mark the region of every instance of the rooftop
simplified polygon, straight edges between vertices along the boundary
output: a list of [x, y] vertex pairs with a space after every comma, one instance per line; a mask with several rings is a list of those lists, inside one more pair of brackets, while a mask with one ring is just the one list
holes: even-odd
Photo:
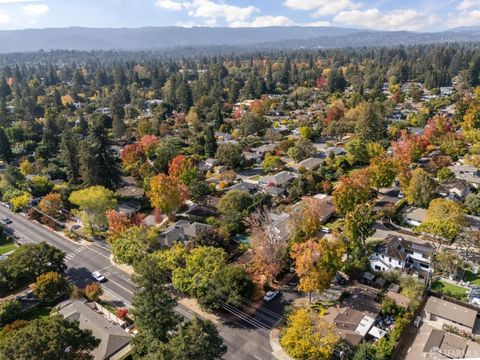
[[455, 304], [451, 302], [447, 301], [431, 296], [427, 301], [424, 310], [434, 315], [470, 328], [474, 327], [477, 315], [477, 311], [471, 309], [466, 307]]

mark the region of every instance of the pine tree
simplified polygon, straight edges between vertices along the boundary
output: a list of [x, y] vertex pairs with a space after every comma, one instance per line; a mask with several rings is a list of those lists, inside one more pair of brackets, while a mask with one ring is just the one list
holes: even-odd
[[162, 345], [168, 341], [169, 334], [176, 329], [180, 321], [179, 317], [173, 312], [176, 305], [176, 301], [166, 289], [167, 277], [166, 271], [160, 268], [153, 260], [146, 258], [146, 260], [137, 264], [133, 278], [137, 289], [133, 300], [135, 321], [140, 330], [139, 334], [134, 338], [134, 358], [143, 358], [148, 355], [159, 354], [163, 347]]
[[56, 113], [54, 109], [47, 109], [45, 117], [45, 122], [43, 130], [42, 139], [43, 144], [46, 148], [49, 156], [55, 155], [58, 149], [59, 140], [58, 139], [58, 135], [59, 131], [56, 125], [55, 116], [56, 118]]
[[124, 136], [125, 132], [125, 124], [123, 118], [122, 118], [118, 116], [113, 116], [112, 128], [113, 136], [114, 138], [118, 139]]
[[80, 150], [80, 171], [83, 181], [86, 186], [101, 185], [112, 189], [119, 180], [119, 171], [117, 167], [110, 148], [110, 144], [106, 130], [104, 126], [103, 119], [97, 118], [92, 125], [87, 139], [83, 141]]
[[3, 76], [0, 76], [0, 99], [3, 98], [5, 98], [11, 94], [11, 90], [10, 87]]
[[13, 157], [13, 156], [9, 140], [7, 136], [3, 127], [0, 127], [0, 158], [4, 161], [10, 161]]
[[217, 150], [217, 143], [214, 134], [213, 128], [212, 127], [208, 127], [205, 131], [205, 154], [210, 157], [214, 157]]
[[80, 114], [78, 126], [80, 131], [80, 134], [84, 137], [87, 135], [88, 131], [88, 123], [85, 118], [83, 114]]
[[78, 183], [80, 178], [80, 168], [78, 154], [78, 144], [76, 139], [71, 129], [67, 126], [63, 132], [61, 141], [60, 146], [60, 152], [61, 160], [65, 167], [68, 180], [71, 184]]

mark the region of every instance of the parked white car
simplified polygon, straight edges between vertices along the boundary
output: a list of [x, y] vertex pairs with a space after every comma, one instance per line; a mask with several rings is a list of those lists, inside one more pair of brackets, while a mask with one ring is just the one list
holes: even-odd
[[101, 282], [105, 281], [105, 277], [100, 272], [96, 271], [94, 272], [92, 272], [92, 277], [99, 282]]
[[275, 298], [279, 293], [279, 291], [277, 290], [273, 291], [269, 291], [265, 294], [264, 298], [263, 298], [265, 302], [269, 302]]

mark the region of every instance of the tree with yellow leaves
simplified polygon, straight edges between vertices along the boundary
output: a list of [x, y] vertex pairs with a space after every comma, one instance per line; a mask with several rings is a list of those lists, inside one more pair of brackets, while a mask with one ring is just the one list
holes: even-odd
[[180, 208], [188, 198], [188, 192], [186, 187], [181, 183], [179, 179], [173, 176], [168, 176], [164, 174], [160, 174], [150, 179], [150, 189], [148, 195], [152, 206], [156, 208], [165, 214], [170, 215]]
[[321, 239], [311, 239], [303, 243], [298, 243], [293, 245], [291, 253], [291, 257], [295, 262], [295, 270], [300, 279], [298, 289], [309, 293], [309, 300], [312, 291], [322, 291], [328, 288], [333, 278], [342, 265], [342, 258], [344, 251], [344, 245], [338, 240], [330, 240], [323, 238]]
[[330, 359], [336, 345], [340, 339], [334, 330], [334, 326], [319, 318], [319, 315], [308, 309], [300, 309], [293, 312], [288, 318], [286, 327], [280, 339], [280, 343], [289, 355], [300, 360], [325, 360]]

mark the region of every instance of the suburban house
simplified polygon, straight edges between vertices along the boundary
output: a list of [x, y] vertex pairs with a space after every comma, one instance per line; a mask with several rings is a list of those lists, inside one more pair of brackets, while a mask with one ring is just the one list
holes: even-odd
[[273, 153], [275, 150], [277, 145], [274, 143], [268, 143], [270, 144], [265, 144], [255, 148], [251, 148], [251, 152], [261, 155], [265, 155], [267, 153]]
[[272, 176], [265, 176], [258, 180], [259, 184], [265, 187], [282, 187], [288, 184], [293, 181], [296, 177], [296, 175], [290, 172], [286, 171], [282, 171]]
[[371, 268], [376, 271], [413, 270], [432, 272], [433, 270], [431, 262], [431, 257], [433, 253], [434, 249], [430, 244], [410, 241], [392, 234], [391, 234], [386, 237], [382, 243], [376, 246], [375, 253], [369, 257]]
[[294, 170], [298, 171], [301, 169], [306, 169], [304, 170], [312, 171], [317, 169], [323, 164], [325, 160], [320, 158], [311, 157], [294, 164], [291, 166]]
[[120, 180], [119, 186], [117, 188], [115, 192], [118, 196], [127, 197], [139, 199], [144, 197], [145, 192], [142, 187], [139, 186], [136, 179], [132, 176], [122, 176]]
[[135, 199], [130, 199], [132, 200], [124, 201], [120, 201], [118, 205], [118, 211], [123, 214], [127, 215], [129, 218], [136, 214], [141, 208], [141, 203], [139, 200]]
[[335, 326], [335, 331], [340, 337], [351, 345], [355, 346], [359, 344], [365, 337], [369, 336], [378, 339], [384, 336], [386, 332], [374, 325], [376, 319], [380, 313], [380, 305], [376, 300], [379, 290], [363, 284], [351, 286], [348, 290], [351, 295], [347, 298], [343, 300], [337, 305], [329, 307], [323, 319]]
[[292, 206], [293, 213], [301, 211], [302, 204], [309, 199], [311, 199], [319, 204], [319, 214], [321, 223], [324, 224], [333, 217], [336, 211], [333, 201], [333, 196], [328, 195], [324, 194], [318, 194], [311, 197], [303, 197], [301, 201], [298, 202]]
[[257, 184], [242, 181], [242, 182], [236, 184], [226, 189], [227, 191], [236, 190], [251, 194], [257, 191], [259, 189], [258, 188]]
[[123, 358], [130, 352], [131, 348], [129, 343], [132, 337], [129, 333], [118, 324], [120, 319], [116, 318], [113, 314], [109, 315], [107, 310], [101, 311], [102, 309], [96, 304], [85, 303], [84, 301], [73, 301], [69, 300], [63, 303], [58, 306], [58, 313], [68, 320], [79, 322], [79, 328], [87, 330], [91, 330], [94, 337], [100, 340], [99, 346], [91, 352], [95, 360], [119, 360]]
[[476, 188], [478, 188], [480, 184], [480, 174], [478, 168], [474, 166], [456, 164], [449, 167], [449, 169], [454, 173], [456, 178], [459, 179], [467, 181], [468, 183]]
[[198, 164], [199, 171], [206, 172], [214, 168], [214, 167], [217, 163], [216, 159], [212, 158], [208, 158], [208, 159], [200, 161]]
[[197, 236], [200, 231], [207, 229], [211, 229], [213, 227], [211, 225], [195, 222], [192, 223], [186, 220], [181, 220], [171, 225], [166, 229], [159, 235], [159, 241], [161, 246], [170, 247], [174, 243], [178, 241], [185, 242]]
[[405, 223], [409, 225], [416, 226], [420, 226], [424, 220], [426, 216], [426, 209], [409, 206], [408, 206], [402, 211], [402, 215]]
[[466, 180], [460, 179], [453, 179], [445, 182], [441, 184], [437, 187], [436, 192], [439, 196], [452, 200], [460, 202], [463, 202], [470, 192], [470, 187]]
[[276, 242], [283, 240], [289, 237], [291, 233], [290, 226], [290, 215], [284, 212], [280, 213], [282, 214], [270, 213], [268, 215], [271, 222], [269, 234], [271, 241]]
[[332, 153], [336, 156], [343, 156], [347, 155], [347, 151], [343, 148], [339, 147], [330, 147], [325, 150], [325, 153], [327, 157]]
[[430, 296], [427, 301], [424, 308], [425, 317], [425, 321], [438, 323], [440, 326], [447, 325], [455, 327], [460, 330], [466, 332], [467, 334], [471, 334], [475, 326], [477, 315], [477, 311], [436, 297]]
[[262, 154], [250, 152], [245, 151], [242, 153], [245, 159], [245, 160], [250, 161], [254, 163], [259, 164], [261, 163], [263, 159], [263, 155]]

